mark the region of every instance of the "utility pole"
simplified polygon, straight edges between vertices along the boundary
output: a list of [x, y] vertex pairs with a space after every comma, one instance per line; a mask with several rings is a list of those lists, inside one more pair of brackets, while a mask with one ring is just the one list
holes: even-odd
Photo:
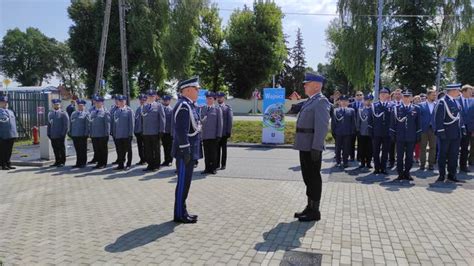
[[109, 26], [112, 0], [107, 0], [106, 5], [104, 16], [104, 20], [102, 32], [98, 63], [96, 75], [96, 80], [94, 90], [94, 94], [98, 94], [100, 86], [101, 82], [100, 81], [103, 77], [103, 72], [105, 60], [107, 41]]
[[378, 7], [377, 28], [377, 37], [376, 58], [376, 63], [375, 76], [374, 97], [374, 101], [378, 101], [380, 85], [380, 76], [381, 60], [381, 56], [382, 34], [383, 26], [382, 22], [383, 0], [379, 0], [378, 3]]
[[120, 33], [121, 55], [122, 75], [123, 95], [127, 97], [127, 104], [129, 104], [130, 100], [130, 93], [128, 79], [128, 62], [127, 57], [126, 36], [126, 32], [125, 17], [126, 13], [125, 6], [125, 0], [119, 0], [119, 11]]

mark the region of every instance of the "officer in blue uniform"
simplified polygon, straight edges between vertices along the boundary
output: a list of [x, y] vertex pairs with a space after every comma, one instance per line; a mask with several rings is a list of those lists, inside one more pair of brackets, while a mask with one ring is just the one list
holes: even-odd
[[162, 98], [162, 103], [165, 115], [165, 122], [166, 120], [165, 128], [164, 132], [162, 136], [162, 142], [164, 154], [164, 161], [161, 166], [170, 166], [172, 162], [173, 158], [171, 153], [172, 149], [172, 144], [173, 138], [171, 133], [172, 127], [173, 118], [172, 113], [173, 113], [173, 109], [170, 105], [171, 100], [171, 96], [165, 94]]
[[222, 136], [219, 142], [219, 146], [217, 156], [217, 167], [223, 170], [226, 168], [227, 156], [227, 142], [230, 137], [232, 133], [233, 119], [233, 112], [231, 106], [225, 103], [225, 92], [219, 92], [216, 94], [217, 98], [218, 104], [222, 111], [223, 121], [223, 129]]
[[66, 111], [69, 117], [71, 117], [73, 112], [76, 111], [76, 101], [72, 100], [71, 100], [70, 104], [67, 106]]
[[[360, 161], [360, 157], [359, 153], [361, 152], [362, 148], [366, 149], [365, 148], [360, 146], [359, 133], [356, 127], [356, 131], [352, 138], [351, 143], [350, 160], [354, 160], [355, 157], [358, 161]], [[350, 104], [349, 107], [353, 108], [357, 118], [358, 110], [363, 108], [364, 104], [364, 95], [362, 91], [356, 91], [355, 96], [353, 100]], [[357, 143], [357, 156], [355, 156], [356, 148], [356, 141]]]
[[223, 127], [223, 123], [222, 112], [221, 108], [214, 105], [215, 97], [215, 92], [206, 92], [206, 105], [201, 107], [200, 114], [202, 125], [202, 131], [201, 136], [203, 144], [205, 164], [205, 170], [200, 174], [217, 174], [217, 157], [219, 146], [219, 141], [222, 136]]
[[92, 168], [96, 169], [100, 169], [105, 168], [107, 164], [108, 154], [108, 143], [110, 132], [111, 117], [109, 112], [105, 110], [104, 105], [104, 98], [100, 96], [96, 96], [94, 101], [95, 105], [90, 113], [89, 126], [89, 130], [94, 152], [94, 157], [96, 160], [97, 165]]
[[358, 154], [360, 162], [359, 169], [365, 168], [372, 169], [371, 163], [372, 159], [372, 143], [371, 136], [369, 130], [368, 118], [371, 114], [371, 109], [373, 97], [372, 95], [365, 95], [364, 98], [364, 107], [358, 108], [357, 115], [356, 124], [357, 132], [359, 133], [358, 142]]
[[138, 152], [140, 160], [137, 164], [138, 165], [144, 165], [146, 161], [145, 158], [143, 136], [143, 117], [141, 114], [143, 110], [143, 108], [147, 100], [147, 96], [144, 94], [140, 94], [138, 97], [140, 106], [136, 109], [135, 115], [134, 128], [134, 132], [136, 139]]
[[373, 104], [372, 103], [371, 114], [368, 119], [369, 129], [372, 138], [373, 150], [373, 156], [374, 160], [375, 168], [374, 174], [381, 174], [388, 175], [386, 167], [391, 140], [389, 133], [391, 114], [392, 106], [389, 102], [390, 94], [390, 89], [383, 87], [379, 92], [380, 101]]
[[87, 161], [87, 139], [89, 135], [89, 113], [85, 109], [86, 100], [77, 99], [77, 110], [72, 113], [70, 119], [70, 130], [69, 134], [73, 141], [73, 144], [76, 151], [76, 164], [71, 168], [85, 168]]
[[47, 134], [50, 139], [54, 153], [55, 157], [55, 162], [51, 167], [63, 167], [66, 161], [65, 150], [65, 137], [68, 132], [69, 122], [69, 118], [66, 112], [61, 109], [61, 99], [53, 99], [52, 102], [53, 106], [53, 110], [49, 112], [48, 117]]
[[356, 114], [354, 109], [349, 107], [349, 99], [347, 95], [342, 95], [339, 100], [340, 107], [334, 109], [332, 113], [331, 128], [335, 139], [336, 145], [335, 149], [337, 166], [341, 168], [341, 151], [342, 153], [342, 158], [343, 168], [348, 168], [348, 159], [351, 152], [351, 145], [352, 139], [355, 133], [356, 125]]
[[413, 96], [411, 90], [406, 90], [402, 92], [403, 97], [401, 104], [393, 107], [390, 130], [391, 139], [396, 143], [397, 167], [398, 176], [396, 180], [413, 180], [410, 173], [413, 163], [413, 157], [415, 144], [421, 140], [421, 127], [420, 110], [419, 106], [412, 104]]
[[[122, 95], [118, 95], [115, 99], [119, 102], [117, 108], [114, 112], [113, 121], [114, 119], [112, 130], [116, 141], [118, 157], [117, 161], [119, 166], [114, 170], [126, 170], [130, 169], [132, 160], [132, 154], [131, 143], [133, 138], [134, 130], [134, 117], [132, 109], [126, 105], [126, 97]], [[127, 158], [127, 162], [126, 166], [124, 165], [126, 156]]]
[[117, 145], [116, 138], [113, 134], [114, 134], [113, 127], [114, 129], [114, 119], [113, 119], [115, 111], [117, 110], [119, 105], [118, 96], [121, 96], [117, 94], [114, 95], [112, 95], [112, 99], [114, 100], [114, 104], [110, 107], [109, 111], [111, 118], [110, 125], [111, 131], [110, 129], [110, 134], [112, 137], [116, 148], [117, 160], [111, 163], [113, 164], [111, 165], [118, 164], [118, 158], [119, 158]]
[[6, 170], [17, 169], [11, 165], [10, 159], [12, 154], [12, 150], [15, 139], [18, 138], [18, 134], [16, 124], [16, 119], [15, 115], [12, 111], [8, 109], [8, 96], [4, 95], [0, 95], [0, 145], [1, 149], [0, 156], [0, 165], [2, 170]]
[[160, 144], [160, 135], [164, 132], [166, 123], [164, 110], [162, 103], [156, 102], [157, 98], [156, 90], [151, 89], [147, 91], [147, 102], [144, 106], [142, 111], [143, 131], [144, 148], [146, 161], [148, 165], [143, 171], [155, 171], [159, 169], [161, 161]]
[[183, 81], [178, 84], [178, 89], [181, 96], [173, 110], [173, 117], [175, 121], [174, 126], [173, 151], [173, 155], [176, 160], [177, 166], [178, 179], [175, 194], [174, 221], [181, 223], [197, 223], [197, 215], [190, 215], [187, 210], [186, 201], [190, 187], [192, 178], [195, 161], [201, 158], [200, 153], [200, 136], [201, 126], [197, 110], [194, 104], [197, 100], [200, 86], [198, 77], [194, 77], [190, 79]]
[[447, 92], [445, 96], [439, 100], [435, 108], [435, 120], [436, 134], [438, 138], [439, 145], [438, 168], [440, 175], [437, 182], [443, 182], [446, 177], [446, 164], [447, 162], [448, 174], [448, 180], [455, 182], [459, 181], [456, 177], [457, 166], [460, 144], [462, 135], [465, 134], [465, 130], [461, 115], [461, 107], [458, 101], [456, 100], [459, 96], [459, 91], [461, 87], [461, 84], [451, 84], [446, 87]]
[[[463, 135], [461, 139], [459, 161], [460, 171], [467, 173], [471, 172], [470, 171], [468, 166], [469, 154], [469, 146], [471, 142], [473, 129], [469, 126], [469, 122], [470, 118], [469, 119], [470, 110], [474, 108], [474, 102], [472, 98], [472, 90], [470, 86], [463, 86], [461, 89], [461, 97], [459, 97], [458, 102], [462, 109], [461, 114], [465, 129], [467, 134]], [[473, 148], [471, 144], [471, 151]]]

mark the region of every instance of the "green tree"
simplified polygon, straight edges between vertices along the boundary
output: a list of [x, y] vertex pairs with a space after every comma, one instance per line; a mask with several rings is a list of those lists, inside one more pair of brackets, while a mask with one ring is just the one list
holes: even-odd
[[300, 95], [304, 95], [304, 89], [301, 85], [304, 80], [306, 65], [305, 53], [303, 43], [303, 39], [302, 34], [300, 28], [298, 28], [297, 31], [295, 45], [292, 50], [291, 58], [293, 62], [292, 75], [294, 83], [293, 86], [293, 90], [298, 92]]
[[463, 84], [469, 84], [474, 85], [474, 44], [469, 45], [468, 43], [464, 43], [463, 45], [459, 47], [458, 51], [457, 58], [455, 65], [457, 76], [457, 80]]
[[254, 10], [253, 12], [246, 7], [242, 10], [235, 10], [231, 16], [227, 30], [227, 43], [229, 47], [229, 54], [227, 66], [226, 77], [230, 85], [231, 94], [236, 97], [249, 98], [253, 90], [258, 87], [269, 83], [272, 75], [279, 73], [283, 67], [286, 54], [286, 49], [283, 35], [282, 24], [283, 14], [278, 6], [272, 2], [263, 2], [259, 1], [254, 3]]
[[222, 27], [222, 20], [219, 16], [219, 11], [216, 5], [213, 5], [209, 8], [204, 9], [202, 13], [201, 24], [199, 30], [199, 46], [196, 67], [196, 72], [201, 78], [203, 85], [210, 90], [215, 91], [224, 90], [224, 69], [226, 56], [225, 39], [225, 33]]
[[50, 77], [56, 70], [57, 64], [56, 60], [58, 48], [56, 40], [46, 36], [37, 29], [29, 27], [23, 32], [17, 28], [8, 30], [2, 41], [0, 48], [0, 69], [5, 75], [14, 79], [24, 86], [41, 86], [44, 79]]
[[334, 61], [331, 61], [327, 64], [318, 64], [317, 68], [317, 72], [324, 76], [326, 80], [323, 91], [324, 95], [332, 95], [335, 90], [341, 91], [341, 93], [349, 95], [353, 93], [353, 87], [350, 83], [347, 77], [342, 71], [338, 70]]
[[77, 95], [82, 97], [83, 93], [80, 88], [81, 88], [84, 70], [78, 67], [76, 63], [72, 57], [69, 45], [66, 43], [59, 43], [58, 45], [57, 64], [56, 75], [62, 82], [66, 89], [70, 91], [72, 95]]

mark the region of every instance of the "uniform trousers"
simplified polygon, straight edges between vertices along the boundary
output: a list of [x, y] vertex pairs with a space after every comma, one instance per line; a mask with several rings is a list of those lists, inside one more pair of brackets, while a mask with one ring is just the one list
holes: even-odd
[[342, 160], [343, 164], [347, 164], [348, 163], [348, 159], [352, 152], [352, 147], [351, 147], [353, 135], [346, 135], [344, 136], [336, 135], [336, 145], [335, 149], [336, 157], [336, 161], [339, 165], [341, 162], [341, 152], [342, 154]]
[[135, 133], [135, 135], [137, 143], [137, 147], [140, 160], [140, 162], [144, 162], [146, 161], [145, 158], [144, 148], [143, 135], [142, 133]]
[[145, 146], [144, 148], [146, 161], [148, 165], [148, 168], [153, 169], [159, 169], [161, 161], [160, 146], [160, 139], [159, 135], [143, 135], [144, 144]]
[[51, 143], [55, 157], [55, 163], [58, 164], [65, 164], [66, 160], [65, 151], [65, 137], [61, 138], [57, 138], [51, 139]]
[[204, 139], [203, 142], [204, 155], [205, 163], [205, 171], [213, 171], [217, 169], [217, 155], [219, 146], [218, 145], [218, 139]]
[[311, 151], [300, 151], [299, 154], [301, 169], [302, 174], [304, 182], [306, 186], [306, 193], [307, 197], [314, 201], [320, 201], [321, 197], [322, 187], [321, 168], [322, 158], [322, 151], [313, 151], [315, 156], [312, 156]]
[[87, 136], [83, 136], [85, 137], [72, 137], [73, 143], [76, 153], [76, 165], [79, 166], [85, 166], [87, 163]]
[[396, 142], [397, 154], [397, 171], [399, 175], [403, 175], [401, 174], [407, 175], [409, 174], [413, 164], [413, 156], [414, 152], [415, 142], [409, 141], [398, 141]]
[[427, 159], [427, 148], [429, 145], [428, 160], [428, 166], [434, 166], [434, 165], [436, 161], [436, 155], [437, 145], [436, 136], [433, 130], [430, 128], [425, 132], [421, 134], [420, 149], [420, 166], [424, 167], [426, 163]]
[[378, 136], [372, 138], [373, 150], [373, 157], [376, 171], [377, 170], [386, 170], [386, 165], [388, 157], [389, 149], [390, 151], [391, 140], [389, 136], [383, 137], [378, 137]]
[[107, 165], [108, 155], [108, 142], [109, 138], [110, 137], [107, 136], [103, 137], [97, 137], [91, 138], [94, 152], [94, 158], [96, 159], [98, 167], [99, 166], [105, 166]]
[[172, 163], [173, 159], [171, 154], [172, 150], [172, 146], [173, 138], [171, 134], [169, 133], [164, 133], [162, 136], [162, 142], [164, 154], [164, 163]]
[[0, 139], [0, 151], [1, 149], [0, 156], [0, 167], [7, 167], [11, 165], [10, 160], [12, 153], [13, 146], [14, 144], [15, 138], [10, 138], [8, 139]]
[[459, 151], [461, 140], [460, 138], [456, 139], [442, 139], [438, 138], [439, 140], [438, 168], [440, 176], [446, 176], [446, 163], [447, 167], [449, 176], [454, 177], [456, 176], [457, 167]]
[[461, 139], [460, 150], [460, 154], [459, 163], [460, 167], [467, 167], [469, 158], [470, 157], [469, 150], [470, 148], [472, 151], [472, 145], [470, 146], [472, 137], [470, 132], [469, 134], [465, 135], [463, 135]]
[[227, 136], [223, 136], [219, 141], [219, 146], [217, 154], [217, 160], [218, 160], [217, 165], [218, 169], [220, 167], [226, 167], [227, 155], [227, 144], [228, 138]]
[[373, 150], [372, 152], [372, 141], [370, 136], [367, 136], [359, 135], [358, 142], [358, 157], [360, 154], [360, 161], [362, 165], [369, 166], [371, 163]]
[[181, 219], [188, 215], [186, 207], [186, 202], [188, 195], [192, 179], [193, 172], [194, 168], [195, 160], [191, 160], [185, 164], [184, 158], [177, 158], [176, 161], [178, 178], [175, 193], [174, 218]]
[[126, 157], [127, 157], [127, 166], [131, 166], [132, 158], [131, 139], [132, 137], [128, 138], [117, 138], [116, 140], [118, 157], [117, 160], [119, 167], [124, 166]]

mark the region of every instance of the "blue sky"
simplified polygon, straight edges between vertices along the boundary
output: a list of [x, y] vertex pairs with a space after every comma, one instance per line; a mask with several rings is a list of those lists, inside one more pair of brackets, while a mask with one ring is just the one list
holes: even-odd
[[[68, 37], [68, 30], [72, 22], [68, 17], [67, 8], [70, 4], [70, 0], [0, 0], [0, 36], [2, 39], [7, 30], [17, 27], [24, 31], [27, 27], [34, 27], [38, 28], [46, 35], [57, 39], [64, 42]], [[326, 42], [325, 30], [334, 16], [324, 16], [302, 15], [287, 14], [283, 21], [284, 33], [290, 36], [289, 41], [290, 46], [294, 46], [294, 39], [298, 26], [302, 31], [308, 66], [315, 68], [318, 63], [325, 63], [328, 61], [326, 57], [329, 47]], [[337, 0], [275, 0], [285, 13], [335, 14]], [[242, 8], [246, 4], [251, 6], [254, 0], [215, 0], [221, 9], [226, 9], [221, 11], [221, 16], [226, 24], [231, 13], [228, 9]], [[53, 79], [52, 84], [57, 83]]]

